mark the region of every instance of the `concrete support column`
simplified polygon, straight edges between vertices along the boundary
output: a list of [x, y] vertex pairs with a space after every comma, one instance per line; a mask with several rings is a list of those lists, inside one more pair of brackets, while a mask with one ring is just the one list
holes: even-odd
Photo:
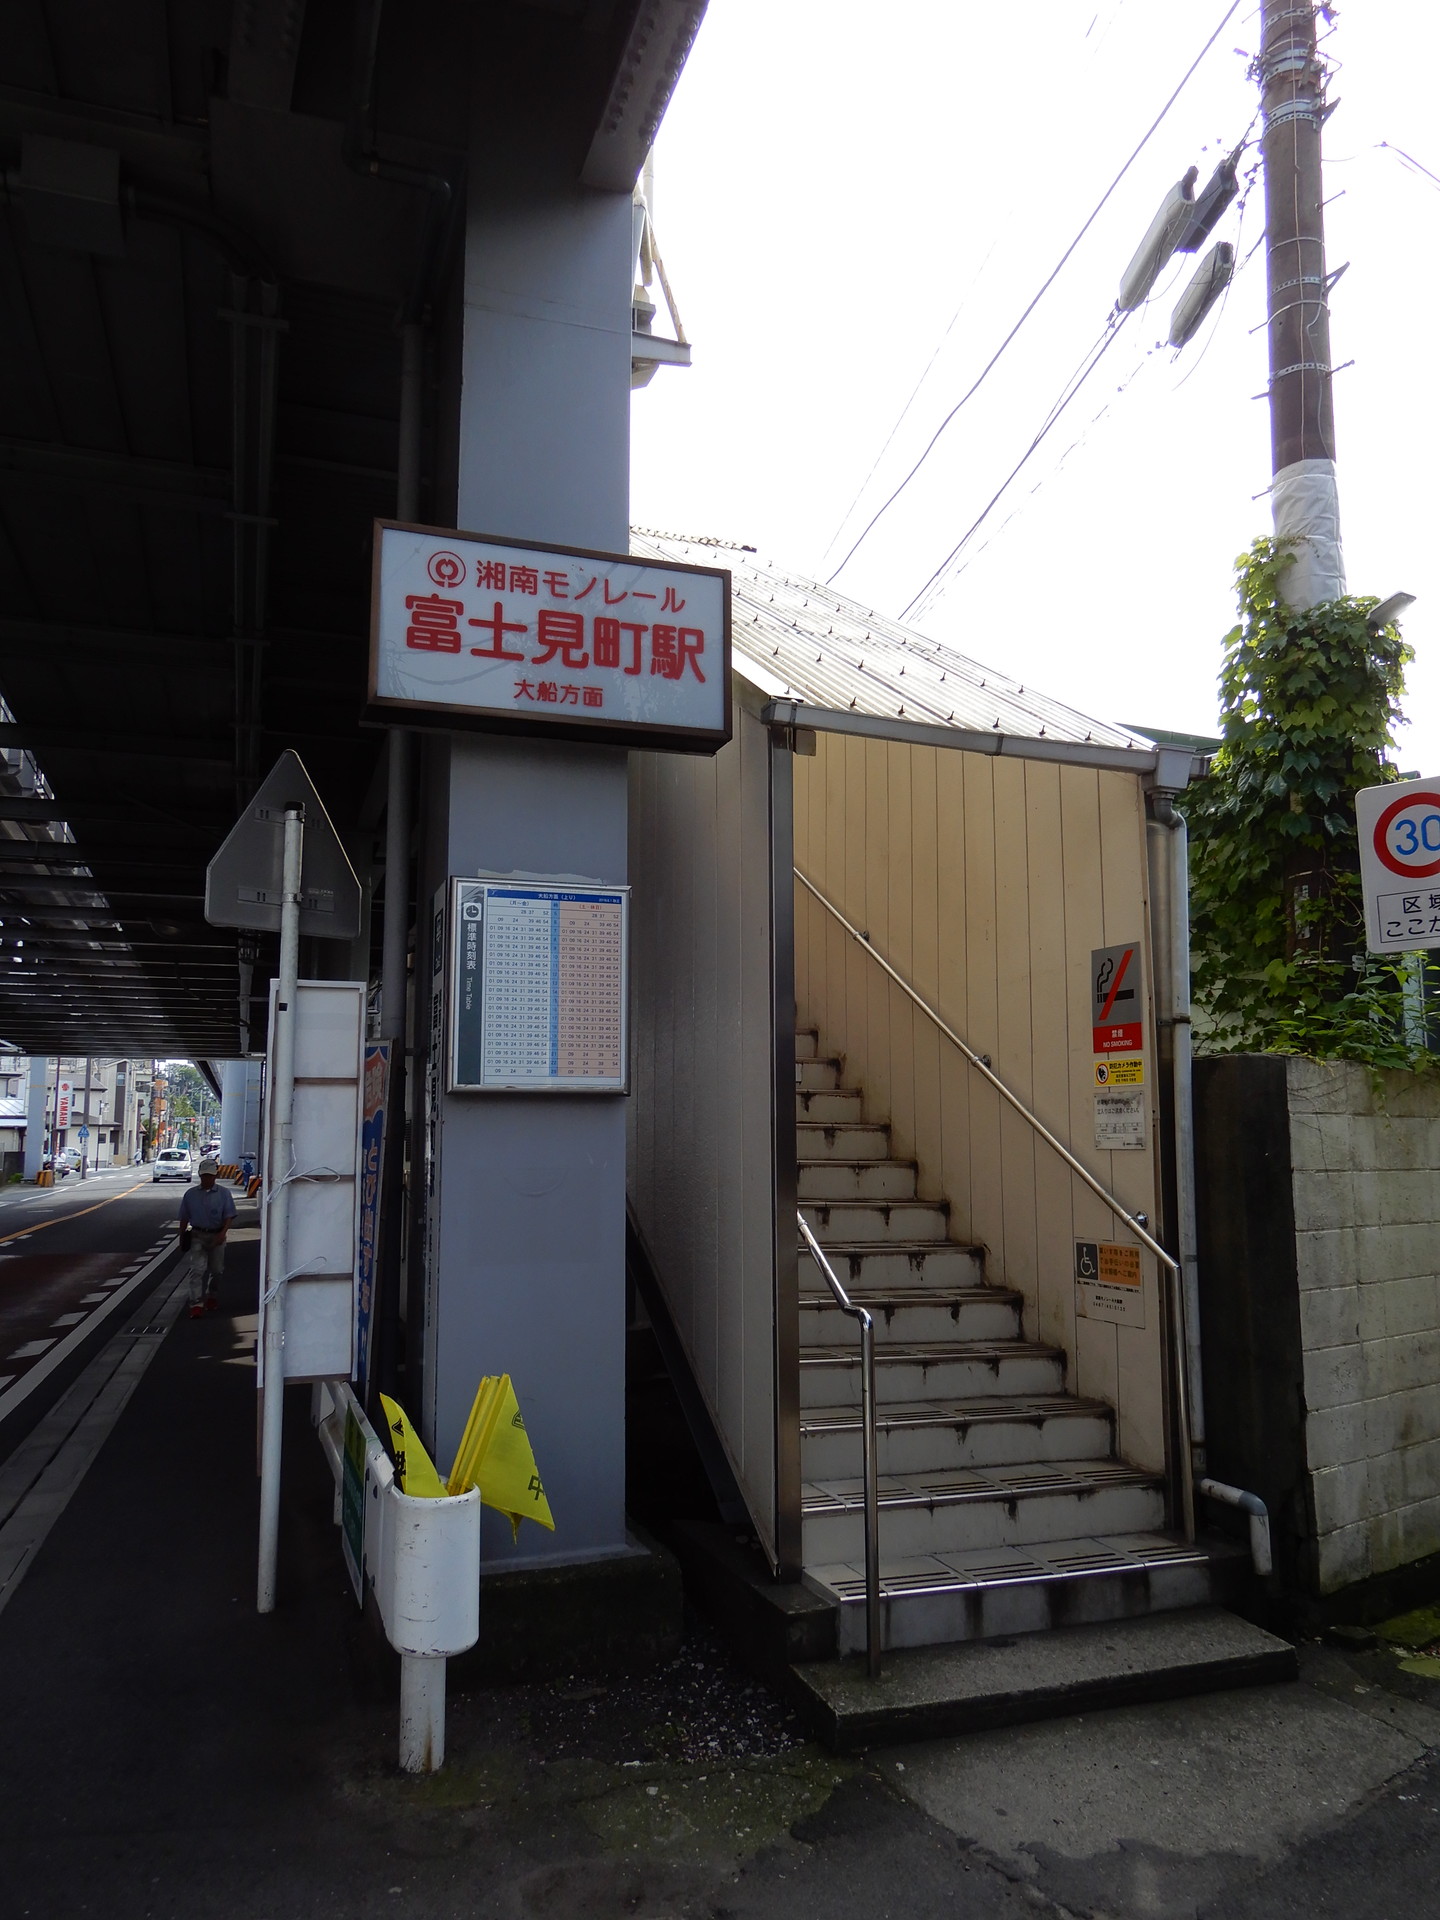
[[237, 1164], [248, 1154], [258, 1162], [260, 1093], [262, 1064], [259, 1060], [241, 1060], [223, 1062], [221, 1077], [220, 1161], [225, 1164]]
[[[448, 1467], [481, 1376], [512, 1374], [557, 1524], [555, 1536], [527, 1526], [516, 1549], [507, 1522], [487, 1512], [483, 1551], [487, 1573], [521, 1560], [581, 1561], [624, 1551], [624, 1347], [625, 1101], [585, 1095], [444, 1095], [432, 1079], [421, 1186], [429, 1188], [423, 1341], [410, 1334], [411, 1396], [417, 1358], [423, 1424], [443, 1471]], [[630, 196], [582, 190], [562, 128], [498, 123], [492, 100], [476, 115], [465, 241], [463, 379], [460, 403], [458, 525], [468, 531], [621, 552], [628, 547], [628, 440], [632, 231]], [[417, 1001], [432, 980], [433, 898], [448, 876], [488, 873], [624, 882], [627, 868], [627, 756], [621, 749], [454, 734], [429, 740], [421, 789], [423, 953], [417, 955]], [[432, 1029], [425, 1009], [416, 1004], [416, 1049]]]
[[225, 1061], [221, 1068], [220, 1160], [222, 1164], [237, 1164], [242, 1152], [245, 1082], [247, 1063], [243, 1060]]

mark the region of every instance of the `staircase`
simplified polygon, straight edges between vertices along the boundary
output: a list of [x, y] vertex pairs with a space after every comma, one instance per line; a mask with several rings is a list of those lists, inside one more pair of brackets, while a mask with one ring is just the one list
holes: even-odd
[[[814, 1030], [796, 1034], [796, 1093], [800, 1208], [855, 1304], [869, 1308], [875, 1321], [882, 1609], [887, 1648], [932, 1646], [1204, 1605], [1226, 1597], [1246, 1574], [1246, 1558], [1227, 1543], [1193, 1544], [1166, 1530], [1164, 1480], [1116, 1457], [1112, 1408], [1067, 1392], [1065, 1352], [1024, 1338], [1021, 1296], [986, 1281], [983, 1250], [952, 1237], [948, 1203], [917, 1198], [915, 1165], [892, 1158], [888, 1125], [865, 1118], [862, 1090], [842, 1085], [843, 1060], [822, 1056]], [[800, 1268], [800, 1374], [803, 1552], [807, 1581], [838, 1606], [840, 1653], [862, 1650], [865, 1638], [861, 1388], [857, 1326], [839, 1307], [802, 1241]]]

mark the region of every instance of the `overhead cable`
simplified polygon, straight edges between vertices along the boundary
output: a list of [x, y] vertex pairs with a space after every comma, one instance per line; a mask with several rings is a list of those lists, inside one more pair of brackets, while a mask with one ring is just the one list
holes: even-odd
[[1027, 447], [980, 513], [926, 583], [911, 599], [899, 616], [902, 623], [920, 608], [985, 521], [1032, 456], [1081, 390], [1091, 374], [1119, 335], [1130, 315], [1121, 312], [1113, 317], [1104, 334], [1071, 378]]
[[1046, 294], [1156, 131], [1234, 14], [1239, 11], [1241, 0], [1233, 1], [1155, 118], [1065, 251], [972, 384], [945, 416], [916, 462], [867, 523], [825, 583], [832, 585], [880, 520], [915, 477], [954, 418], [980, 388]]

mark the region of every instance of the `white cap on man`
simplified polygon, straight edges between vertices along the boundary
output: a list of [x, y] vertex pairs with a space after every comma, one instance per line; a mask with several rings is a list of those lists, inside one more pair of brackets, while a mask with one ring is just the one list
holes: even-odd
[[207, 1156], [201, 1159], [198, 1166], [198, 1173], [203, 1176], [207, 1174], [214, 1175], [218, 1174], [218, 1163], [216, 1159]]

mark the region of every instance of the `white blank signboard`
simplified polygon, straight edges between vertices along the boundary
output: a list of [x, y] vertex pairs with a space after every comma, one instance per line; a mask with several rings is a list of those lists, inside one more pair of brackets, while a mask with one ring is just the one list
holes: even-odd
[[[284, 1355], [286, 1380], [352, 1379], [354, 1367], [365, 990], [363, 983], [300, 981], [297, 992], [292, 1165], [290, 1169]], [[279, 1276], [270, 1272], [274, 1241], [266, 1228], [271, 1198], [285, 1173], [272, 1149], [267, 1155], [262, 1207], [262, 1297]], [[273, 1034], [278, 982], [272, 981], [270, 1015]], [[263, 1377], [263, 1312], [259, 1354]]]

